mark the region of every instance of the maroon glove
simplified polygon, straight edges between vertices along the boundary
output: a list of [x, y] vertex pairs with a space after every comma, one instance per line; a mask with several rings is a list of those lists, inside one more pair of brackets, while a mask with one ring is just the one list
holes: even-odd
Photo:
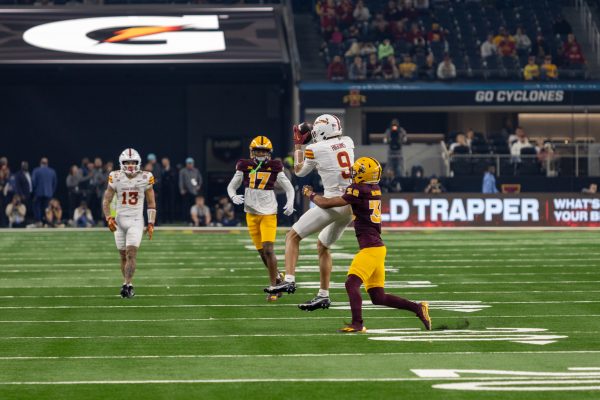
[[308, 143], [311, 137], [312, 125], [306, 122], [301, 123], [301, 124], [293, 126], [294, 136], [294, 143], [297, 145], [303, 145]]

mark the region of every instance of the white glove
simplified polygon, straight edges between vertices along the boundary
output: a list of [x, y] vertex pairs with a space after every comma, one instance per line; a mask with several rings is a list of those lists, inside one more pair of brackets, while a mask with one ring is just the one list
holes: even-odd
[[284, 209], [283, 214], [284, 212], [284, 215], [288, 216], [292, 215], [295, 210], [294, 209], [293, 204], [286, 204], [283, 209]]
[[234, 195], [231, 199], [235, 205], [240, 205], [244, 204], [244, 196], [242, 195]]

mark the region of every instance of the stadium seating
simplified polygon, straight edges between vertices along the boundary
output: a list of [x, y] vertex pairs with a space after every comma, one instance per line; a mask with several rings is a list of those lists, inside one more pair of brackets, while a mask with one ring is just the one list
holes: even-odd
[[[583, 79], [586, 75], [584, 66], [580, 65], [570, 66], [562, 65], [560, 50], [565, 40], [564, 36], [553, 34], [553, 23], [561, 13], [560, 2], [549, 0], [526, 0], [518, 2], [497, 2], [496, 7], [476, 2], [441, 1], [433, 2], [429, 10], [419, 12], [418, 16], [408, 21], [406, 25], [408, 31], [412, 23], [418, 24], [420, 30], [425, 36], [434, 22], [439, 23], [445, 31], [445, 42], [427, 43], [427, 51], [435, 55], [435, 66], [439, 64], [446, 53], [450, 56], [456, 68], [458, 79], [523, 80], [522, 68], [527, 64], [528, 52], [520, 50], [515, 56], [492, 56], [485, 59], [481, 57], [480, 47], [489, 33], [497, 34], [500, 27], [504, 27], [512, 35], [521, 26], [534, 44], [538, 34], [543, 37], [554, 62], [559, 66], [561, 79]], [[421, 54], [415, 54], [412, 44], [404, 40], [398, 40], [393, 42], [396, 60], [401, 63], [403, 54], [411, 54], [418, 68], [424, 65], [425, 57]], [[324, 45], [321, 50], [327, 65], [335, 55], [344, 55], [356, 38], [348, 38], [348, 30], [342, 30], [346, 39], [339, 45]], [[369, 8], [372, 20], [377, 13], [382, 12], [387, 4], [387, 0], [365, 0], [365, 5]], [[359, 37], [359, 41], [374, 41], [377, 47], [378, 41], [371, 31]], [[322, 31], [326, 44], [328, 38], [326, 32]], [[348, 56], [347, 63], [352, 61]]]

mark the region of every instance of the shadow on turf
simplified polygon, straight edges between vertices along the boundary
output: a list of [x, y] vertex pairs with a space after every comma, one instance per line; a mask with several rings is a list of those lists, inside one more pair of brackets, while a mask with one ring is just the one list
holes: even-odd
[[452, 327], [446, 324], [442, 324], [434, 327], [431, 329], [434, 331], [453, 330], [457, 330], [466, 329], [470, 326], [470, 322], [469, 321], [465, 319], [464, 321], [460, 321], [456, 323], [456, 326]]

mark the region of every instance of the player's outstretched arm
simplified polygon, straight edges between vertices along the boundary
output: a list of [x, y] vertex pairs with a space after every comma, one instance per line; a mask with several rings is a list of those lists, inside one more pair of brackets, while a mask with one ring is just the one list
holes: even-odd
[[349, 203], [341, 197], [326, 198], [313, 192], [312, 186], [303, 186], [303, 194], [319, 207], [325, 209], [329, 208], [345, 206]]
[[291, 183], [287, 177], [283, 172], [279, 172], [277, 178], [277, 182], [284, 190], [286, 194], [286, 203], [284, 206], [284, 215], [290, 216], [294, 211], [294, 202], [295, 194], [294, 189]]
[[236, 171], [236, 172], [227, 187], [227, 192], [229, 196], [232, 200], [234, 204], [239, 205], [244, 204], [244, 195], [237, 195], [237, 190], [241, 185], [243, 181], [243, 173], [240, 171]]
[[154, 228], [156, 217], [156, 203], [154, 189], [151, 187], [145, 191], [145, 196], [147, 200], [147, 216], [148, 220], [147, 229], [149, 240], [152, 240]]
[[114, 189], [109, 185], [106, 190], [104, 194], [102, 204], [102, 208], [105, 218], [108, 227], [111, 232], [115, 232], [117, 228], [117, 224], [115, 218], [111, 216], [110, 205], [114, 197], [115, 193]]

